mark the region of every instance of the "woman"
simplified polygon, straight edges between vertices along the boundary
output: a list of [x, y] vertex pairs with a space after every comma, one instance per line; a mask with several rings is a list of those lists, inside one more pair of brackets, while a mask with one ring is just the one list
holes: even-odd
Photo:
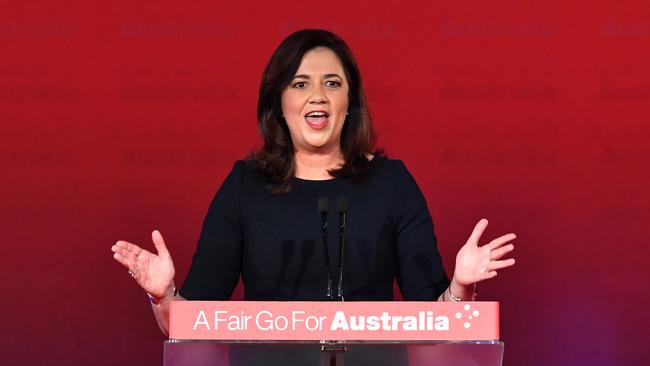
[[[453, 279], [449, 281], [443, 269], [425, 199], [401, 161], [387, 159], [373, 149], [374, 134], [357, 65], [345, 42], [330, 32], [319, 30], [302, 30], [291, 35], [282, 42], [271, 58], [263, 74], [258, 100], [258, 122], [265, 146], [245, 161], [238, 161], [210, 205], [190, 271], [179, 294], [175, 292], [173, 262], [160, 232], [154, 231], [152, 235], [157, 255], [127, 241], [118, 241], [112, 248], [115, 259], [125, 267], [150, 298], [155, 316], [163, 333], [168, 333], [168, 312], [170, 300], [228, 300], [241, 274], [247, 300], [327, 300], [328, 277], [333, 280], [333, 291], [338, 288], [337, 276], [327, 276], [326, 263], [337, 267], [339, 210], [346, 210], [345, 248], [343, 252], [341, 294], [346, 300], [392, 300], [392, 284], [396, 278], [405, 300], [461, 301], [474, 299], [476, 283], [496, 276], [496, 270], [514, 265], [514, 259], [500, 259], [513, 249], [514, 234], [506, 234], [479, 248], [478, 241], [488, 222], [481, 220], [457, 255]], [[329, 220], [327, 231], [327, 246], [322, 245], [321, 218]], [[325, 206], [322, 202], [338, 200], [346, 207]]]

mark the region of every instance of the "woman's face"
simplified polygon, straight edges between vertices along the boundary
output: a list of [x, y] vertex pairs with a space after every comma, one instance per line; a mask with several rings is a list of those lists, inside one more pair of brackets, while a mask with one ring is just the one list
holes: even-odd
[[305, 53], [296, 74], [286, 89], [282, 92], [281, 101], [283, 114], [288, 126], [293, 144], [296, 150], [307, 152], [329, 152], [340, 151], [340, 138], [348, 107], [348, 93], [349, 87], [342, 64], [337, 56], [330, 48], [318, 47]]

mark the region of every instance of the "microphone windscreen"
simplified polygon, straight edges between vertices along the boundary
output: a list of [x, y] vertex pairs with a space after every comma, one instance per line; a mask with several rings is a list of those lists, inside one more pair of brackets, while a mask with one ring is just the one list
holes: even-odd
[[338, 212], [346, 212], [348, 203], [347, 202], [347, 198], [343, 196], [337, 198], [337, 208]]
[[318, 209], [320, 213], [325, 213], [328, 211], [329, 207], [329, 199], [326, 197], [320, 197], [318, 200]]

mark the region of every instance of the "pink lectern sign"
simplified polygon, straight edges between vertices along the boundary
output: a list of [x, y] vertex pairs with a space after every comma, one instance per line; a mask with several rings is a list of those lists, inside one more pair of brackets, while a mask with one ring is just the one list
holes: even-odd
[[170, 339], [215, 340], [377, 340], [385, 341], [430, 340], [499, 340], [499, 304], [495, 302], [293, 302], [231, 301], [174, 301], [170, 306]]

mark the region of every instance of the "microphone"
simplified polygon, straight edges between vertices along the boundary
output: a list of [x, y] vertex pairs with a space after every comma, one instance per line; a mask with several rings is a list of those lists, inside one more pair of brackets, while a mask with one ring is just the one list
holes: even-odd
[[318, 200], [318, 211], [320, 212], [321, 222], [321, 235], [324, 251], [325, 264], [327, 273], [327, 287], [326, 294], [327, 298], [331, 301], [333, 300], [332, 293], [332, 281], [331, 270], [327, 237], [327, 214], [329, 207], [329, 199], [326, 197], [320, 197]]
[[343, 289], [343, 259], [345, 239], [345, 227], [346, 223], [347, 203], [347, 198], [343, 196], [339, 196], [337, 200], [337, 210], [339, 214], [339, 238], [338, 273], [339, 277], [338, 282], [338, 288], [337, 299], [344, 302]]

